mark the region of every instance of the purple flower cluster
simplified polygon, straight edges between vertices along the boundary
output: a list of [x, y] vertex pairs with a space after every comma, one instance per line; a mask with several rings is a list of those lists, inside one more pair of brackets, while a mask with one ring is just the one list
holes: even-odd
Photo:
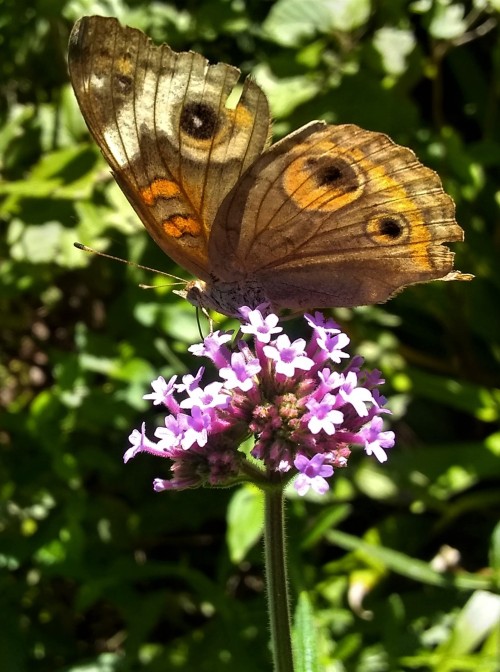
[[[381, 414], [391, 412], [384, 407], [386, 401], [376, 387], [383, 382], [378, 371], [367, 372], [361, 368], [363, 361], [359, 356], [354, 357], [339, 370], [332, 368], [350, 357], [343, 350], [350, 340], [331, 319], [325, 319], [321, 313], [304, 316], [313, 332], [308, 342], [301, 338], [291, 342], [279, 324], [277, 315], [244, 308], [241, 332], [253, 337], [253, 349], [245, 340], [236, 340], [232, 349], [228, 345], [233, 333], [214, 332], [189, 350], [195, 355], [209, 358], [218, 370], [220, 380], [202, 387], [203, 367], [194, 376], [186, 374], [178, 384], [176, 375], [167, 382], [162, 376], [152, 383], [153, 392], [143, 397], [168, 409], [163, 426], [156, 429], [154, 442], [146, 436], [144, 424], [130, 435], [131, 446], [124, 455], [125, 462], [141, 451], [171, 459], [171, 480], [155, 479], [153, 488], [157, 491], [197, 487], [202, 485], [227, 486], [245, 480], [252, 480], [263, 486], [279, 481], [283, 484], [296, 476], [294, 486], [301, 496], [311, 488], [321, 495], [329, 489], [328, 478], [332, 476], [335, 468], [345, 467], [353, 446], [361, 446], [381, 462], [387, 459], [385, 449], [394, 446], [394, 432], [383, 431]], [[248, 457], [240, 447], [252, 434], [255, 442]]]

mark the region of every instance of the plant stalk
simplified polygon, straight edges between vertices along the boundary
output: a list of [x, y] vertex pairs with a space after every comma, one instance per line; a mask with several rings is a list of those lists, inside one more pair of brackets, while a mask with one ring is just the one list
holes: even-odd
[[287, 574], [284, 507], [284, 501], [283, 488], [265, 491], [265, 512], [264, 535], [267, 596], [271, 635], [271, 644], [273, 655], [275, 672], [294, 672], [293, 660]]

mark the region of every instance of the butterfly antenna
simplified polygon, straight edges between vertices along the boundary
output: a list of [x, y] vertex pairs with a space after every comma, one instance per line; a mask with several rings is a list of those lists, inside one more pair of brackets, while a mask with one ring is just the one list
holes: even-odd
[[[140, 264], [106, 253], [102, 252], [75, 241], [74, 245], [76, 248], [88, 253], [96, 254], [96, 255], [116, 261], [144, 270], [157, 274], [159, 274], [178, 281], [180, 282], [174, 284], [182, 284], [184, 285], [188, 282], [184, 279], [169, 273]], [[144, 284], [143, 288], [152, 287]]]
[[172, 287], [180, 285], [185, 285], [187, 281], [178, 281], [180, 282], [176, 282], [165, 284], [158, 284], [152, 285], [140, 283], [137, 286], [141, 289], [158, 289], [164, 287]]

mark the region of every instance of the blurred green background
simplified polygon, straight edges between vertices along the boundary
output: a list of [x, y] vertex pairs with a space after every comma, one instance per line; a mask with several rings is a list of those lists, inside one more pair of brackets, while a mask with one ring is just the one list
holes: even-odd
[[[176, 2], [5, 0], [0, 4], [0, 669], [9, 672], [148, 670], [270, 670], [260, 533], [261, 502], [251, 489], [154, 494], [151, 479], [168, 476], [168, 464], [144, 454], [124, 467], [121, 459], [133, 427], [161, 420], [142, 398], [153, 379], [198, 368], [186, 348], [199, 340], [194, 309], [173, 295], [162, 277], [80, 252], [72, 246], [75, 240], [160, 270], [182, 273], [151, 242], [116, 185], [86, 130], [67, 80], [66, 44], [73, 21], [85, 14], [113, 15], [175, 48], [200, 51], [213, 62], [226, 61], [255, 76], [270, 97], [276, 138], [313, 119], [357, 123], [413, 148], [423, 162], [437, 170], [457, 205], [457, 218], [465, 230], [465, 244], [456, 244], [457, 269], [477, 275], [472, 283], [432, 283], [408, 289], [386, 305], [333, 312], [352, 339], [352, 350], [383, 371], [398, 441], [385, 466], [361, 455], [354, 455], [347, 470], [337, 473], [331, 494], [320, 500], [290, 498], [288, 505], [292, 605], [306, 592], [314, 613], [321, 670], [375, 672], [398, 670], [499, 671], [500, 646], [500, 434], [498, 425], [500, 389], [500, 188], [500, 2], [427, 0], [378, 3], [367, 0], [219, 0]], [[140, 282], [158, 285], [154, 290], [139, 289]], [[289, 326], [299, 334], [301, 322]]]

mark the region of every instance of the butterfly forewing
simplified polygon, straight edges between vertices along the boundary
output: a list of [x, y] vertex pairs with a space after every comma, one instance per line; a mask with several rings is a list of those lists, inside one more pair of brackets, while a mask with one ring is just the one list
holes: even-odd
[[212, 222], [221, 202], [246, 169], [260, 155], [269, 138], [269, 116], [267, 100], [258, 86], [247, 78], [236, 106], [227, 108], [227, 100], [238, 82], [239, 70], [223, 63], [210, 66], [202, 56], [193, 52], [175, 53], [166, 45], [156, 46], [139, 30], [121, 26], [114, 18], [86, 17], [75, 24], [70, 40], [69, 65], [71, 81], [87, 125], [112, 169], [117, 181], [157, 244], [178, 263], [199, 278], [208, 279], [210, 275], [207, 247]]

